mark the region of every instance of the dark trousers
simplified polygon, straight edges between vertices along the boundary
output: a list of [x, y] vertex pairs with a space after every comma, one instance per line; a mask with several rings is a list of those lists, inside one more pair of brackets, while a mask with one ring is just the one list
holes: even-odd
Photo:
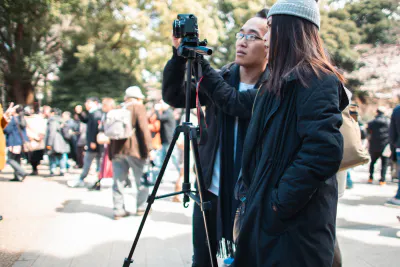
[[[200, 207], [196, 204], [194, 204], [193, 219], [193, 251], [194, 251], [192, 267], [210, 267], [211, 265], [206, 234], [204, 225], [203, 216]], [[213, 257], [214, 262], [214, 266], [216, 266], [217, 260], [216, 258], [218, 242], [217, 237], [217, 215], [218, 197], [206, 190], [203, 196], [203, 200], [211, 201], [212, 205], [211, 211], [206, 211], [206, 216], [209, 236], [211, 245], [211, 249]]]
[[332, 267], [342, 267], [342, 258], [341, 253], [338, 242], [337, 238], [336, 238], [334, 250], [334, 257]]
[[32, 167], [33, 172], [36, 172], [38, 170], [38, 166], [39, 166], [44, 154], [44, 150], [39, 150], [31, 152], [30, 159], [29, 161]]
[[77, 146], [76, 161], [77, 164], [79, 168], [83, 168], [83, 163], [84, 155], [85, 149], [84, 151], [84, 146]]
[[370, 168], [370, 178], [373, 179], [374, 169], [375, 164], [380, 157], [382, 164], [381, 174], [381, 178], [380, 181], [385, 181], [386, 177], [386, 174], [389, 162], [389, 158], [382, 155], [383, 152], [370, 152], [371, 159]]
[[21, 163], [21, 154], [15, 154], [11, 152], [8, 152], [8, 159], [7, 163], [13, 168], [14, 172], [14, 178], [21, 179], [22, 179], [23, 176], [26, 176], [26, 172], [25, 171], [22, 167], [20, 163]]

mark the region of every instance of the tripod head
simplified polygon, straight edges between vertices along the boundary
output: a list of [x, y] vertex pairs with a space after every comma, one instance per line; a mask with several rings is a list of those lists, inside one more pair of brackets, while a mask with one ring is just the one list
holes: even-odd
[[198, 39], [194, 42], [184, 40], [187, 38], [183, 38], [180, 45], [177, 50], [178, 55], [187, 58], [197, 59], [200, 55], [212, 55], [213, 50], [205, 46], [207, 46], [207, 41], [206, 39], [200, 42]]

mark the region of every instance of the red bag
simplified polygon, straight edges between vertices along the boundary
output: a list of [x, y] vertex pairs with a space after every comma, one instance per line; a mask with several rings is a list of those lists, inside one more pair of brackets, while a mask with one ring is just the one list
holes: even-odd
[[112, 162], [109, 157], [108, 152], [108, 146], [105, 146], [105, 148], [104, 155], [99, 174], [99, 180], [105, 178], [111, 178], [113, 177], [113, 173]]

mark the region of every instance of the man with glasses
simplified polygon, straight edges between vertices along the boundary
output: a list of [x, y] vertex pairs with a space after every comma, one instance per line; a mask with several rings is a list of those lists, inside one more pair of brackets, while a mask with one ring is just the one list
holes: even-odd
[[[240, 171], [242, 151], [245, 134], [251, 116], [253, 103], [260, 85], [266, 81], [268, 76], [267, 65], [267, 55], [263, 40], [265, 34], [267, 30], [267, 15], [268, 11], [264, 9], [255, 16], [247, 21], [236, 35], [236, 55], [235, 62], [224, 66], [219, 73], [213, 69], [206, 60], [202, 60], [203, 78], [201, 82], [199, 96], [201, 104], [206, 106], [206, 123], [208, 127], [208, 141], [203, 145], [199, 146], [200, 161], [202, 167], [205, 187], [203, 194], [206, 201], [212, 201], [212, 210], [207, 212], [207, 217], [211, 247], [215, 262], [217, 253], [233, 257], [233, 223], [236, 209], [238, 204], [233, 195], [235, 185]], [[177, 49], [180, 43], [179, 39], [173, 38], [173, 56], [168, 62], [164, 70], [162, 91], [164, 101], [174, 107], [182, 109], [185, 105], [185, 67], [186, 59], [177, 55]], [[201, 209], [198, 205], [194, 205], [193, 220], [193, 267], [211, 267]], [[195, 107], [195, 88], [193, 84], [191, 108]], [[236, 94], [223, 94], [231, 91], [234, 86]], [[221, 98], [221, 103], [211, 100]], [[224, 100], [229, 99], [228, 104]], [[215, 97], [214, 93], [220, 95]]]

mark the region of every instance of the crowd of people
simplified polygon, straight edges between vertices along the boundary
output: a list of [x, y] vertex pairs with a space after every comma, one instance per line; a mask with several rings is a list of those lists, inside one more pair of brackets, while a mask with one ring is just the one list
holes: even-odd
[[[69, 179], [66, 184], [72, 188], [86, 187], [92, 190], [100, 190], [102, 178], [113, 178], [114, 220], [130, 215], [125, 209], [123, 193], [125, 186], [131, 186], [129, 175], [130, 168], [138, 190], [136, 215], [142, 215], [152, 181], [143, 181], [145, 166], [153, 166], [151, 176], [154, 180], [165, 157], [166, 151], [172, 140], [172, 136], [176, 126], [182, 119], [182, 109], [173, 109], [163, 101], [159, 101], [151, 109], [147, 110], [143, 102], [144, 96], [139, 87], [133, 86], [126, 89], [125, 94], [125, 101], [118, 106], [113, 98], [103, 98], [101, 102], [97, 97], [88, 97], [84, 105], [85, 109], [80, 105], [76, 106], [73, 113], [48, 106], [44, 106], [36, 111], [28, 106], [24, 108], [18, 106], [14, 108], [10, 107], [8, 125], [4, 127], [7, 151], [7, 162], [14, 170], [13, 182], [23, 182], [28, 175], [36, 176], [41, 175], [38, 168], [46, 155], [48, 159], [49, 174], [44, 177], [65, 176], [70, 168], [81, 169], [79, 177]], [[105, 129], [107, 116], [110, 111], [125, 111], [129, 111], [130, 129], [134, 130], [121, 140], [110, 138], [103, 133], [110, 129]], [[181, 175], [182, 161], [182, 138], [180, 138], [173, 154], [173, 164]], [[96, 183], [89, 184], [84, 181], [89, 174], [94, 160], [98, 179]], [[32, 172], [28, 173], [20, 162], [24, 157], [31, 166]], [[179, 178], [176, 185], [178, 192], [181, 187]], [[176, 196], [173, 200], [179, 202], [180, 198]]]
[[[343, 85], [346, 80], [330, 61], [319, 36], [320, 17], [316, 1], [280, 0], [269, 10], [262, 10], [244, 24], [236, 35], [236, 60], [218, 71], [213, 69], [205, 58], [201, 60], [202, 76], [197, 87], [192, 83], [192, 99], [198, 98], [205, 107], [208, 141], [198, 147], [204, 185], [203, 199], [212, 203], [207, 213], [209, 244], [204, 225], [202, 208], [194, 204], [193, 219], [193, 267], [216, 266], [218, 254], [227, 258], [224, 264], [236, 266], [341, 266], [340, 253], [335, 233], [338, 196], [338, 185], [336, 177], [343, 157], [342, 112], [352, 101]], [[67, 181], [70, 187], [83, 187], [94, 159], [100, 179], [109, 175], [107, 167], [112, 165], [114, 214], [114, 220], [131, 215], [125, 208], [124, 188], [130, 184], [129, 169], [133, 169], [133, 181], [137, 187], [137, 215], [143, 215], [149, 189], [141, 183], [145, 166], [149, 160], [160, 166], [172, 141], [175, 126], [181, 121], [182, 113], [179, 109], [185, 107], [185, 59], [177, 53], [181, 41], [173, 36], [173, 55], [164, 68], [162, 90], [163, 100], [147, 111], [143, 101], [144, 96], [138, 86], [126, 88], [124, 103], [118, 105], [112, 98], [104, 98], [101, 103], [96, 97], [89, 97], [85, 103], [85, 112], [82, 106], [75, 106], [74, 114], [45, 106], [35, 115], [29, 108], [12, 110], [12, 116], [4, 130], [7, 140], [8, 162], [16, 172], [12, 181], [22, 182], [28, 174], [20, 164], [21, 157], [26, 154], [34, 175], [38, 175], [38, 167], [45, 153], [49, 156], [50, 176], [65, 175], [70, 167], [68, 157], [75, 161], [75, 168], [82, 168], [81, 176]], [[380, 106], [375, 119], [360, 133], [370, 142], [368, 147], [371, 157], [369, 183], [374, 183], [374, 166], [379, 158], [382, 162], [380, 185], [385, 185], [387, 168], [392, 158], [400, 166], [400, 106], [394, 109], [391, 119], [385, 116], [388, 111]], [[175, 190], [181, 191], [183, 141], [179, 140], [172, 161], [180, 175]], [[386, 204], [400, 207], [400, 182], [397, 195]], [[351, 175], [347, 169], [348, 188], [352, 187]], [[100, 182], [88, 186], [92, 189], [100, 189]], [[196, 101], [191, 101], [191, 108], [196, 108]]]

